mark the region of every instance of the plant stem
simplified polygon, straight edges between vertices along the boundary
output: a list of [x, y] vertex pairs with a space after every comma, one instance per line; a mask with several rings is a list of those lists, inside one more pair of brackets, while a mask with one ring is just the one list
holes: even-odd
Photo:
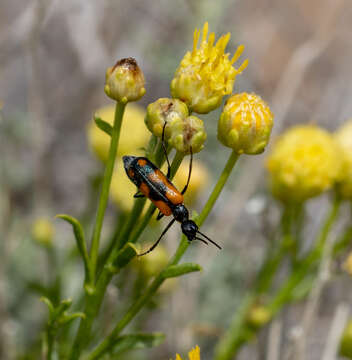
[[[334, 202], [314, 245], [303, 260], [300, 261], [299, 266], [294, 267], [292, 273], [279, 290], [270, 303], [267, 308], [273, 316], [290, 300], [292, 293], [297, 286], [304, 278], [314, 264], [321, 258], [328, 234], [337, 217], [339, 208], [341, 202], [339, 198], [335, 198]], [[229, 360], [234, 358], [241, 346], [250, 340], [256, 333], [259, 329], [248, 328], [245, 323], [245, 319], [249, 309], [254, 303], [257, 297], [255, 291], [245, 298], [243, 307], [240, 308], [234, 319], [233, 324], [223, 339], [217, 347], [215, 360]], [[268, 288], [269, 282], [261, 280], [262, 286], [259, 285], [260, 293], [264, 293]], [[282, 255], [287, 252], [285, 245], [281, 248], [283, 252], [277, 254], [277, 258], [274, 263], [278, 261]], [[267, 265], [265, 265], [260, 272], [266, 273]], [[270, 272], [275, 275], [275, 267], [273, 267]], [[284, 220], [283, 228], [286, 228], [285, 222], [288, 220]], [[267, 276], [261, 276], [263, 280]]]
[[[164, 280], [161, 272], [154, 280], [144, 294], [134, 302], [127, 312], [117, 324], [110, 334], [98, 345], [88, 357], [88, 360], [98, 359], [108, 351], [114, 343], [116, 338], [121, 332], [131, 321], [143, 307], [146, 304], [150, 301]], [[232, 152], [219, 179], [212, 192], [206, 204], [197, 220], [199, 226], [203, 223], [209, 214], [226, 182], [238, 158], [238, 154]], [[177, 264], [187, 249], [189, 244], [184, 235], [180, 244], [174, 256], [170, 260], [166, 268]]]
[[[112, 130], [109, 153], [104, 174], [95, 225], [94, 227], [90, 253], [91, 269], [92, 288], [95, 288], [95, 283], [97, 264], [99, 252], [99, 245], [102, 226], [107, 205], [109, 192], [116, 156], [125, 104], [116, 102], [114, 124]], [[100, 293], [97, 293], [97, 289], [91, 294], [86, 293], [86, 302], [85, 309], [86, 319], [82, 319], [73, 345], [69, 359], [74, 360], [78, 359], [82, 350], [89, 339], [91, 327], [95, 316], [102, 300]]]
[[101, 192], [99, 202], [95, 225], [94, 227], [90, 253], [92, 277], [95, 284], [96, 271], [99, 252], [99, 245], [101, 232], [105, 213], [107, 205], [111, 181], [112, 176], [116, 157], [118, 144], [120, 135], [120, 131], [124, 112], [126, 105], [122, 103], [116, 102], [114, 122], [111, 135], [111, 139], [109, 153], [104, 174]]

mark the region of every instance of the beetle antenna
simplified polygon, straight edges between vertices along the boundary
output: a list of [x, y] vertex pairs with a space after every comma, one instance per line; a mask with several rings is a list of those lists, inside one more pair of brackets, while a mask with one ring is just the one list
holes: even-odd
[[202, 233], [198, 230], [197, 231], [198, 233], [203, 236], [210, 242], [221, 250], [222, 249], [221, 246], [220, 246], [215, 242], [208, 237], [204, 234]]
[[209, 245], [207, 241], [201, 238], [197, 237], [196, 237], [192, 240], [197, 240], [201, 241], [207, 245]]

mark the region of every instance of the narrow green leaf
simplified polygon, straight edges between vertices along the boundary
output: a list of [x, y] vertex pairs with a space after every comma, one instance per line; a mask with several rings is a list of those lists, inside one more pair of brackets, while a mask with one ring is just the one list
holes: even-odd
[[82, 257], [84, 262], [85, 272], [86, 278], [86, 282], [91, 283], [92, 277], [92, 275], [90, 269], [90, 262], [85, 239], [83, 230], [81, 225], [79, 221], [76, 219], [68, 215], [64, 214], [60, 214], [55, 217], [63, 219], [72, 225], [77, 245], [77, 246]]
[[165, 335], [162, 333], [137, 333], [135, 334], [130, 334], [121, 336], [116, 339], [112, 346], [113, 346], [110, 351], [111, 355], [116, 355], [128, 350], [148, 348], [154, 347], [158, 346], [163, 343], [165, 339]]
[[54, 315], [55, 311], [55, 310], [54, 306], [50, 300], [50, 299], [44, 296], [43, 295], [40, 299], [40, 301], [44, 302], [47, 306], [49, 311], [49, 317], [51, 321]]
[[177, 277], [185, 274], [202, 270], [201, 266], [197, 264], [193, 263], [182, 263], [184, 264], [177, 265], [173, 265], [166, 268], [161, 274], [164, 279], [168, 278]]
[[108, 123], [99, 117], [97, 116], [94, 117], [95, 122], [99, 129], [100, 129], [106, 133], [107, 134], [111, 136], [112, 134], [112, 126]]
[[117, 255], [114, 265], [116, 267], [119, 269], [127, 265], [137, 254], [137, 250], [135, 246], [131, 243], [129, 242], [125, 244], [125, 245], [119, 252]]
[[85, 319], [86, 317], [86, 315], [82, 312], [74, 312], [76, 313], [68, 314], [64, 313], [60, 318], [58, 321], [60, 325], [67, 324], [68, 324], [74, 320], [78, 318]]

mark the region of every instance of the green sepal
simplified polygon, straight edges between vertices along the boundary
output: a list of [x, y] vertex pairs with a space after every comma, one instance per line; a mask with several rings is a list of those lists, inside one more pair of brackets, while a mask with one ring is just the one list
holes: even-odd
[[118, 269], [120, 269], [127, 265], [137, 254], [138, 253], [136, 248], [132, 243], [128, 242], [124, 246], [118, 253], [114, 262], [114, 266]]
[[66, 214], [58, 214], [60, 215], [56, 215], [56, 217], [64, 220], [72, 225], [78, 249], [83, 259], [85, 270], [86, 280], [86, 284], [91, 284], [92, 282], [92, 275], [90, 269], [90, 261], [86, 245], [83, 229], [79, 221], [73, 217]]
[[172, 265], [168, 267], [163, 271], [161, 275], [164, 279], [181, 276], [182, 275], [193, 272], [200, 271], [202, 270], [201, 266], [197, 264], [193, 263], [182, 263], [184, 264], [176, 265]]
[[94, 119], [95, 122], [99, 129], [100, 129], [110, 136], [112, 135], [112, 126], [108, 123], [99, 117], [97, 116], [95, 116]]
[[117, 337], [112, 346], [111, 350], [109, 351], [111, 355], [117, 355], [129, 350], [155, 347], [161, 345], [165, 339], [165, 334], [156, 332], [154, 333], [142, 333], [130, 334]]

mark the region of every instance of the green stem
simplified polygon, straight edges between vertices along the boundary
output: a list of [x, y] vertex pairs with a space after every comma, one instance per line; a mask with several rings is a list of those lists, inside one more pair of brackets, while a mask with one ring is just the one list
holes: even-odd
[[281, 217], [281, 223], [282, 239], [278, 248], [274, 249], [270, 248], [268, 249], [266, 258], [257, 274], [255, 282], [252, 289], [247, 294], [242, 301], [238, 309], [235, 313], [231, 322], [231, 325], [217, 345], [215, 351], [215, 359], [220, 360], [231, 359], [241, 346], [246, 341], [248, 330], [246, 323], [248, 313], [260, 296], [260, 295], [265, 293], [271, 286], [276, 273], [293, 241], [292, 236], [292, 208], [286, 205]]
[[[95, 281], [98, 257], [99, 253], [99, 246], [101, 231], [108, 200], [109, 192], [116, 156], [125, 105], [126, 104], [116, 103], [114, 124], [112, 130], [109, 153], [104, 174], [96, 219], [91, 246], [90, 254], [92, 281], [93, 282], [92, 287], [95, 287]], [[82, 350], [89, 339], [91, 327], [94, 319], [100, 306], [102, 298], [96, 288], [96, 290], [91, 294], [86, 294], [86, 302], [85, 309], [86, 319], [82, 319], [73, 345], [69, 359], [74, 360], [78, 359]]]
[[[161, 272], [154, 280], [144, 294], [134, 302], [127, 312], [117, 324], [110, 334], [98, 345], [88, 357], [88, 360], [92, 360], [100, 358], [103, 355], [112, 347], [117, 337], [121, 332], [131, 321], [143, 307], [143, 306], [149, 302], [163, 282], [164, 280]], [[219, 179], [212, 192], [206, 204], [198, 218], [197, 222], [199, 226], [203, 223], [209, 214], [226, 182], [239, 156], [234, 152], [232, 152]], [[170, 260], [166, 268], [177, 264], [187, 249], [189, 244], [184, 235], [180, 244], [174, 256]]]
[[91, 266], [94, 282], [95, 282], [96, 271], [99, 252], [99, 245], [101, 232], [105, 213], [107, 205], [111, 181], [112, 176], [116, 157], [118, 144], [120, 135], [120, 131], [124, 112], [126, 105], [117, 101], [116, 105], [115, 112], [114, 124], [112, 130], [110, 146], [108, 158], [104, 174], [101, 193], [100, 196], [98, 208], [95, 225], [94, 227], [90, 253], [91, 262]]
[[[270, 303], [267, 308], [273, 316], [290, 300], [292, 293], [299, 283], [303, 280], [305, 276], [316, 262], [321, 258], [328, 234], [337, 217], [340, 204], [340, 199], [336, 198], [320, 232], [313, 248], [308, 253], [304, 259], [294, 268], [292, 273], [279, 290]], [[233, 325], [219, 344], [216, 353], [215, 360], [229, 360], [234, 358], [241, 346], [253, 338], [253, 337], [259, 329], [248, 328], [245, 323], [245, 317], [257, 297], [253, 296], [248, 296], [244, 302], [244, 310], [240, 308], [239, 315], [236, 314]], [[266, 289], [262, 287], [261, 292], [264, 292]]]
[[53, 355], [54, 341], [54, 335], [52, 330], [49, 326], [46, 332], [47, 351], [46, 356], [46, 360], [52, 360]]

